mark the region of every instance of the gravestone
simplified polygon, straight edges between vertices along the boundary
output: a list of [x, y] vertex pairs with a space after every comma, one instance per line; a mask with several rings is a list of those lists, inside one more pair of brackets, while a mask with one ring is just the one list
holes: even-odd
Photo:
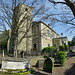
[[44, 63], [43, 68], [43, 70], [47, 72], [52, 73], [53, 68], [53, 64], [51, 59], [49, 58], [47, 58]]
[[29, 59], [21, 58], [8, 57], [3, 57], [2, 60], [2, 67], [0, 68], [5, 69], [23, 69], [30, 68], [30, 60]]
[[40, 59], [42, 60], [38, 60], [36, 64], [36, 67], [41, 68], [43, 68], [43, 66], [45, 59]]

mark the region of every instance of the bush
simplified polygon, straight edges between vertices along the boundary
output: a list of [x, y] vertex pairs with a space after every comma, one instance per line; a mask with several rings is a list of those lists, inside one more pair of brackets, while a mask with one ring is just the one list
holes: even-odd
[[69, 52], [74, 52], [71, 50], [69, 50]]
[[47, 47], [43, 49], [43, 54], [44, 52], [48, 53], [49, 52], [49, 48]]
[[49, 57], [45, 55], [44, 58], [48, 58]]
[[68, 50], [69, 46], [70, 45], [65, 45], [65, 50]]
[[55, 47], [53, 46], [52, 47], [51, 45], [50, 50], [52, 53], [55, 49]]
[[0, 53], [2, 53], [2, 50], [0, 50]]
[[60, 51], [64, 51], [65, 50], [65, 46], [60, 45], [59, 48]]
[[53, 46], [49, 47], [44, 48], [42, 52], [45, 53], [43, 52], [49, 53], [50, 50], [52, 53], [55, 49], [55, 47]]
[[66, 52], [59, 52], [58, 55], [58, 59], [60, 60], [60, 64], [63, 66], [65, 62], [66, 58]]
[[30, 71], [32, 75], [34, 72], [35, 74], [35, 71], [32, 67]]

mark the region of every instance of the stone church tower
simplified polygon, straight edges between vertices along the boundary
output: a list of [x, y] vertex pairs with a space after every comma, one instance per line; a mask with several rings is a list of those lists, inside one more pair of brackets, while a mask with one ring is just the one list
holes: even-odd
[[[18, 27], [17, 38], [16, 36], [17, 41], [15, 41], [15, 45], [14, 52], [16, 48], [17, 47], [17, 51], [22, 52], [20, 51], [25, 51], [29, 52], [32, 48], [32, 24], [33, 20], [32, 15], [33, 8], [29, 6], [25, 5], [21, 3], [19, 3], [15, 9], [16, 17], [16, 24], [14, 18], [12, 19], [12, 25], [13, 29], [11, 30], [10, 31], [11, 34], [16, 27], [14, 27], [15, 23], [17, 27], [18, 25]], [[11, 50], [9, 47], [11, 41], [10, 40], [9, 38], [8, 43], [8, 51]], [[11, 37], [13, 35], [12, 33]], [[14, 17], [14, 15], [12, 16]], [[10, 45], [10, 47], [11, 47], [11, 46]], [[16, 45], [17, 45], [17, 46], [16, 46]]]

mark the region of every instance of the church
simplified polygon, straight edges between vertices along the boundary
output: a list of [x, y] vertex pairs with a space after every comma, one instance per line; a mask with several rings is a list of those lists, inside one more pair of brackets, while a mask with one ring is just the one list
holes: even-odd
[[[60, 37], [60, 35], [55, 32], [52, 28], [49, 27], [51, 26], [49, 26], [43, 22], [42, 21], [36, 22], [33, 21], [33, 16], [32, 18], [33, 13], [32, 15], [33, 11], [33, 8], [29, 6], [25, 5], [21, 3], [20, 2], [16, 8], [15, 7], [16, 13], [16, 19], [18, 23], [17, 26], [19, 23], [18, 36], [16, 37], [17, 39], [19, 44], [17, 46], [17, 51], [22, 52], [20, 51], [25, 51], [29, 53], [30, 52], [33, 50], [40, 52], [44, 49], [43, 48], [47, 47], [54, 46], [58, 49], [59, 45], [64, 45], [65, 42], [66, 46], [68, 44], [68, 40], [67, 37]], [[8, 44], [8, 51], [12, 50], [9, 48], [11, 40], [10, 42], [10, 38], [9, 37]], [[12, 23], [12, 27], [15, 23], [15, 20], [13, 18]], [[11, 34], [13, 30], [14, 29], [10, 30], [9, 35], [11, 38]], [[16, 40], [15, 42], [15, 48], [16, 46]], [[14, 26], [13, 28], [15, 28]]]

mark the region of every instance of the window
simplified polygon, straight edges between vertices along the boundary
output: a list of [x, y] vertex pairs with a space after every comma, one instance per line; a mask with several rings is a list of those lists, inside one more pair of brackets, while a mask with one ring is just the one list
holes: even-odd
[[48, 47], [50, 47], [50, 44], [48, 44]]
[[36, 48], [36, 44], [34, 44], [34, 48]]
[[50, 37], [50, 33], [48, 29], [47, 32], [47, 36]]
[[36, 27], [34, 27], [34, 35], [36, 35]]
[[56, 37], [57, 39], [57, 34]]
[[54, 44], [54, 47], [56, 47], [56, 44]]
[[25, 8], [26, 11], [29, 9]]
[[39, 36], [39, 25], [37, 25], [37, 33]]
[[52, 33], [52, 38], [54, 38], [54, 33]]
[[34, 34], [34, 29], [32, 27], [32, 34]]

